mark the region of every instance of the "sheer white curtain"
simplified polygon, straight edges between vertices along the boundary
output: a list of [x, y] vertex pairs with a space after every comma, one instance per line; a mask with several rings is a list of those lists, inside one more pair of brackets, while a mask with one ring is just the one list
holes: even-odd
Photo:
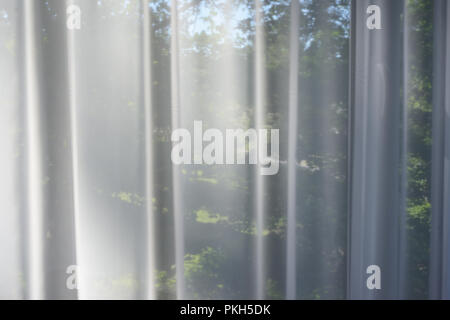
[[[448, 22], [449, 6], [446, 1], [410, 0], [301, 0], [297, 1], [229, 0], [47, 0], [0, 0], [0, 262], [0, 297], [11, 299], [243, 299], [448, 298], [450, 291], [448, 272], [448, 184], [450, 178], [448, 168]], [[256, 146], [274, 152], [279, 144], [279, 155], [269, 159], [280, 168], [274, 175], [261, 175], [262, 163], [250, 164], [255, 147], [250, 138], [235, 150], [237, 159], [243, 154], [246, 164], [227, 164], [226, 131], [233, 130], [279, 130], [279, 138]], [[175, 164], [172, 160], [172, 132], [190, 133], [192, 164]], [[204, 153], [209, 143], [204, 134], [209, 129], [223, 137], [223, 148], [214, 149], [213, 157], [223, 150], [223, 163], [205, 164]]]
[[[351, 63], [351, 123], [350, 197], [349, 234], [348, 297], [353, 298], [448, 298], [448, 212], [447, 199], [449, 174], [447, 169], [448, 151], [448, 103], [446, 99], [448, 68], [448, 57], [446, 51], [448, 47], [448, 5], [446, 1], [431, 1], [426, 3], [419, 1], [354, 1], [353, 6], [353, 27]], [[384, 289], [368, 291], [364, 285], [367, 278], [359, 276], [372, 264], [379, 266], [384, 274]], [[365, 13], [380, 17], [380, 24], [375, 27], [372, 19], [366, 19]]]

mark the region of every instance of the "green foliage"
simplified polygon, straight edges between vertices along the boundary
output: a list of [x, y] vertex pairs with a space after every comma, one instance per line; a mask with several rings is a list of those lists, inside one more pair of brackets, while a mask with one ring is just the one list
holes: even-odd
[[212, 299], [220, 297], [225, 285], [224, 280], [219, 272], [224, 256], [211, 247], [206, 247], [196, 254], [185, 254], [184, 268], [186, 285], [188, 291], [190, 291], [195, 299]]

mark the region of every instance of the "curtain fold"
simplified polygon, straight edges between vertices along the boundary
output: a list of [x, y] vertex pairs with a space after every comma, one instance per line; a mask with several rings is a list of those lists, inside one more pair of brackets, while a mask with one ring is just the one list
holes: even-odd
[[430, 277], [430, 297], [434, 299], [449, 299], [450, 292], [448, 251], [449, 247], [448, 226], [449, 208], [448, 204], [449, 184], [450, 176], [449, 167], [449, 102], [448, 98], [449, 80], [449, 31], [448, 16], [450, 12], [450, 7], [446, 1], [435, 1], [434, 14], [433, 72], [433, 128], [432, 135], [433, 139], [432, 168], [432, 194], [431, 199], [432, 211]]
[[[0, 298], [15, 299], [444, 299], [450, 298], [449, 257], [449, 90], [449, 6], [445, 0], [308, 0], [290, 1], [246, 0], [45, 0], [0, 0], [0, 255]], [[243, 133], [242, 141], [232, 135]]]
[[[401, 208], [401, 189], [406, 187], [402, 184], [402, 171], [408, 168], [402, 164], [402, 148], [407, 142], [407, 136], [402, 135], [401, 128], [408, 124], [401, 119], [402, 111], [401, 90], [403, 81], [408, 81], [408, 77], [402, 78], [403, 48], [402, 34], [405, 29], [400, 22], [406, 13], [402, 1], [381, 1], [377, 3], [382, 13], [382, 27], [378, 30], [372, 30], [366, 27], [367, 16], [366, 11], [372, 1], [356, 1], [353, 7], [356, 17], [354, 31], [355, 43], [353, 65], [355, 78], [353, 91], [352, 174], [351, 230], [349, 278], [350, 284], [350, 297], [357, 298], [377, 297], [388, 298], [398, 297], [400, 262], [404, 257], [405, 250], [400, 249], [404, 240], [401, 236], [405, 226], [402, 217], [405, 213]], [[366, 268], [371, 265], [378, 265], [384, 272], [384, 288], [377, 291], [368, 291], [366, 285]], [[407, 126], [403, 132], [407, 132]]]

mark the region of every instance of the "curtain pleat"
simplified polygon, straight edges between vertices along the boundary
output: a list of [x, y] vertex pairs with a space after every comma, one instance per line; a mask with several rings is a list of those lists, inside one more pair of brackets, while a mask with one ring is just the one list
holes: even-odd
[[[366, 8], [373, 2], [367, 1], [357, 1], [353, 5], [356, 15], [354, 34], [356, 44], [352, 64], [354, 71], [353, 107], [352, 160], [351, 228], [349, 278], [350, 298], [368, 298], [372, 297], [391, 298], [397, 297], [399, 261], [403, 259], [399, 246], [401, 241], [400, 232], [405, 226], [400, 226], [401, 216], [405, 213], [400, 210], [400, 194], [402, 171], [405, 167], [401, 165], [402, 158], [401, 149], [401, 123], [402, 55], [402, 33], [401, 16], [404, 11], [402, 1], [379, 1], [380, 8], [383, 13], [382, 30], [371, 30], [366, 27]], [[384, 272], [384, 288], [378, 291], [368, 291], [366, 285], [366, 268], [371, 265], [378, 265]]]
[[448, 197], [450, 176], [449, 167], [449, 100], [448, 95], [449, 81], [449, 37], [450, 33], [448, 19], [450, 8], [446, 1], [434, 1], [434, 31], [433, 54], [433, 116], [432, 121], [433, 125], [432, 138], [433, 136], [431, 201], [432, 213], [431, 237], [430, 280], [430, 299], [450, 299], [449, 264], [449, 239], [448, 235], [449, 219], [449, 210]]

